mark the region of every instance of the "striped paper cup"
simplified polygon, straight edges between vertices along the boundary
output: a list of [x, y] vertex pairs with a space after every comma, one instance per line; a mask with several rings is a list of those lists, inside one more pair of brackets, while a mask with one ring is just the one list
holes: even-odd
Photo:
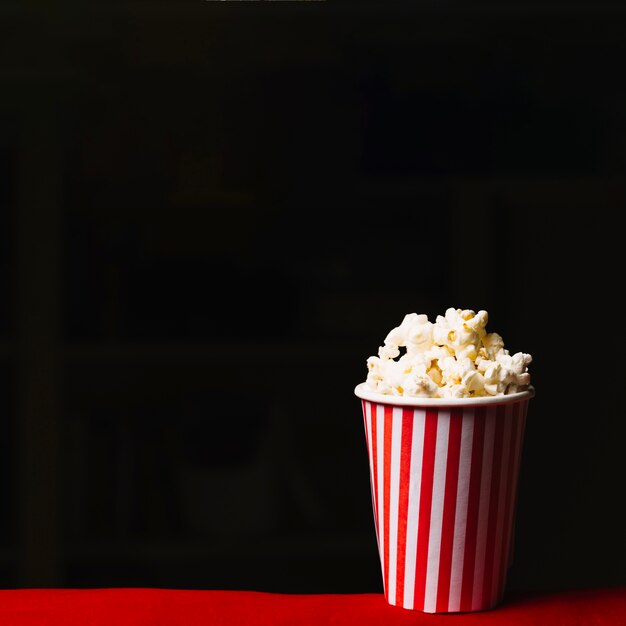
[[373, 510], [385, 595], [389, 604], [430, 613], [479, 611], [492, 608], [502, 601], [508, 568], [511, 564], [518, 478], [528, 400], [534, 396], [534, 389], [510, 395], [484, 398], [438, 399], [385, 396], [373, 392], [363, 383], [355, 387], [355, 393], [362, 401], [367, 446], [369, 457]]

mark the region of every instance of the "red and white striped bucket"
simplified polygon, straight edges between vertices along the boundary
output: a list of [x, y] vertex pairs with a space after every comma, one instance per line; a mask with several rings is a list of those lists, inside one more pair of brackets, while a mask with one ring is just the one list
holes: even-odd
[[385, 594], [388, 604], [431, 613], [477, 611], [492, 608], [501, 601], [512, 556], [517, 487], [528, 400], [535, 394], [533, 390], [491, 398], [432, 399], [385, 396], [371, 392], [361, 383], [354, 392], [362, 401], [371, 480], [373, 511]]

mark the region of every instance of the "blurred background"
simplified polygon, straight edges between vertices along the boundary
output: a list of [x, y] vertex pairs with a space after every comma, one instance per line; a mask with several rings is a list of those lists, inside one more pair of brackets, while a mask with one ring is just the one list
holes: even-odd
[[489, 329], [503, 335], [509, 349], [533, 354], [532, 374], [537, 393], [530, 410], [521, 476], [515, 563], [509, 578], [509, 592], [626, 584], [623, 288], [626, 142], [625, 5], [569, 2], [456, 3], [117, 1], [47, 3], [35, 1], [0, 4], [0, 466], [0, 585], [5, 586], [147, 586], [331, 593], [383, 591], [371, 510], [369, 478], [361, 409], [352, 389], [366, 377], [365, 361], [409, 311], [437, 316], [450, 306], [490, 311]]

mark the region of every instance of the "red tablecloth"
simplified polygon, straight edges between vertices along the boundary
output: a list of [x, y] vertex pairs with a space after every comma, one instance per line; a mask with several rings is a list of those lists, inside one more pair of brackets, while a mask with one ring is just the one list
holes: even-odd
[[128, 625], [173, 626], [281, 626], [347, 626], [455, 625], [560, 626], [626, 626], [626, 587], [528, 595], [509, 600], [493, 610], [477, 613], [432, 615], [389, 606], [380, 594], [329, 595], [295, 595], [242, 591], [200, 591], [146, 588], [98, 589], [36, 589], [0, 590], [0, 625], [21, 626], [39, 625], [54, 626], [124, 626]]

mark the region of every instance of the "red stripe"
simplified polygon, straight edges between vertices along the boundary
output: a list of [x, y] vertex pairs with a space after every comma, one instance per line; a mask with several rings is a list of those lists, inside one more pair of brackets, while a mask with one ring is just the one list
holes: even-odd
[[396, 577], [397, 581], [396, 588], [396, 605], [402, 606], [404, 602], [404, 592], [406, 553], [406, 542], [408, 518], [409, 487], [414, 418], [414, 409], [404, 408], [402, 414], [402, 426], [400, 456], [399, 506], [398, 517], [398, 531]]
[[521, 404], [519, 411], [519, 418], [520, 422], [518, 428], [519, 435], [517, 443], [516, 453], [515, 476], [515, 483], [516, 487], [514, 500], [512, 510], [512, 524], [509, 546], [509, 553], [507, 566], [510, 567], [513, 560], [514, 548], [515, 526], [519, 488], [519, 478], [521, 461], [521, 457], [524, 440], [526, 417], [528, 406], [528, 399]]
[[[365, 431], [366, 444], [368, 452], [368, 458], [369, 456], [370, 444], [368, 436], [367, 420], [367, 416], [366, 409], [367, 405], [365, 400], [362, 400], [362, 406], [363, 416]], [[368, 459], [368, 464], [369, 462], [369, 457]]]
[[503, 439], [505, 415], [505, 405], [498, 405], [496, 411], [496, 419], [494, 441], [494, 446], [493, 463], [491, 477], [491, 485], [487, 532], [487, 537], [482, 599], [483, 606], [489, 606], [491, 603], [491, 596], [493, 576], [495, 544], [497, 524], [497, 518], [499, 502], [499, 493], [503, 447]]
[[389, 406], [385, 406], [385, 411], [384, 416], [385, 420], [384, 425], [384, 454], [383, 458], [384, 464], [383, 485], [384, 509], [384, 530], [385, 538], [384, 545], [385, 557], [384, 562], [385, 594], [389, 588], [389, 544], [390, 535], [389, 531], [390, 515], [390, 497], [391, 479], [390, 475], [391, 461], [392, 425], [393, 407]]
[[365, 400], [362, 400], [362, 407], [363, 417], [365, 428], [366, 443], [370, 444], [369, 443], [367, 436], [367, 429], [366, 408], [366, 404], [367, 404]]
[[449, 605], [450, 584], [457, 496], [462, 425], [462, 409], [451, 410], [447, 459], [442, 528], [436, 609], [437, 613], [448, 611]]
[[[368, 455], [368, 466], [370, 463], [369, 455], [370, 453], [370, 444], [368, 436], [367, 419], [367, 414], [366, 412], [367, 404], [365, 400], [362, 400], [362, 408], [364, 424], [366, 444]], [[371, 473], [371, 466], [370, 471]], [[373, 501], [372, 504], [373, 506]]]
[[425, 425], [420, 496], [415, 582], [414, 601], [414, 607], [418, 609], [422, 608], [424, 604], [429, 542], [435, 458], [438, 415], [438, 410], [426, 410]]
[[376, 530], [379, 545], [380, 545], [378, 511], [379, 507], [378, 498], [378, 473], [377, 450], [377, 405], [373, 403], [371, 405], [371, 419], [372, 427], [371, 425], [372, 435], [371, 439], [372, 447], [372, 468], [374, 489], [374, 493], [373, 497], [374, 501], [375, 509], [374, 513]]
[[513, 497], [515, 490], [515, 462], [518, 433], [518, 425], [520, 417], [519, 408], [519, 404], [514, 404], [512, 408], [510, 439], [506, 448], [508, 455], [507, 464], [508, 462], [507, 484], [505, 495], [505, 509], [503, 525], [502, 548], [497, 572], [499, 583], [497, 597], [501, 596], [504, 590], [504, 586], [506, 577], [506, 566], [508, 562], [511, 531], [512, 507]]
[[480, 493], [486, 412], [485, 407], [476, 407], [474, 421], [468, 501], [462, 580], [460, 611], [471, 611], [472, 607], [473, 586], [476, 552]]

